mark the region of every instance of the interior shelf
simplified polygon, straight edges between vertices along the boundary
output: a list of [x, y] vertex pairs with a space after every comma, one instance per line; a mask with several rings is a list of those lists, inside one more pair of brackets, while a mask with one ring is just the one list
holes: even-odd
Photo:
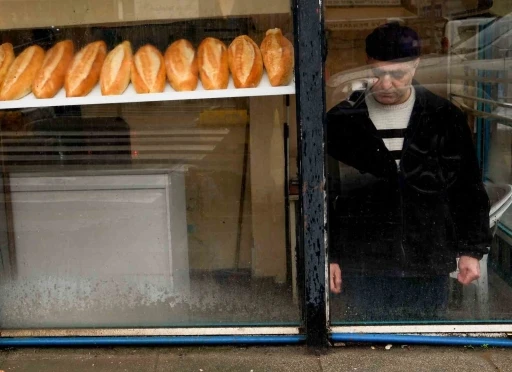
[[168, 83], [163, 93], [136, 94], [132, 84], [129, 85], [127, 89], [122, 95], [112, 96], [102, 96], [99, 84], [85, 97], [74, 97], [70, 98], [66, 97], [64, 88], [53, 98], [49, 99], [37, 99], [32, 93], [21, 99], [10, 101], [0, 101], [0, 109], [10, 109], [61, 106], [80, 105], [114, 104], [119, 103], [164, 101], [183, 100], [206, 99], [240, 97], [284, 95], [291, 95], [295, 94], [295, 83], [293, 80], [288, 86], [272, 87], [265, 72], [258, 87], [254, 88], [247, 88], [239, 89], [235, 88], [231, 76], [229, 84], [227, 89], [215, 90], [205, 90], [199, 81], [198, 87], [194, 91], [186, 92], [178, 92], [173, 90]]

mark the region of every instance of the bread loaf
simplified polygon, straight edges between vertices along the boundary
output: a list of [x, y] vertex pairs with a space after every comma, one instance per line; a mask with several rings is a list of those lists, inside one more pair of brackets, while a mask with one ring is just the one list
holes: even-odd
[[215, 38], [208, 37], [202, 41], [198, 48], [198, 62], [200, 78], [203, 86], [205, 90], [220, 89], [226, 89], [229, 81], [229, 73], [227, 49], [226, 45], [221, 41]]
[[277, 28], [267, 30], [267, 33], [260, 47], [265, 68], [272, 86], [280, 86], [289, 84], [293, 76], [294, 60], [294, 52], [292, 43], [286, 38], [282, 34], [281, 30]]
[[14, 100], [22, 98], [31, 92], [32, 84], [37, 73], [41, 67], [44, 59], [45, 53], [41, 47], [35, 45], [27, 48], [16, 58], [9, 68], [0, 91], [0, 100]]
[[169, 46], [164, 56], [167, 77], [173, 89], [177, 91], [192, 91], [196, 89], [198, 82], [198, 66], [196, 53], [192, 44], [186, 40], [182, 39], [176, 41]]
[[129, 85], [130, 79], [132, 60], [132, 49], [130, 41], [125, 41], [116, 47], [107, 55], [101, 71], [100, 82], [101, 91], [103, 95], [119, 95], [123, 93]]
[[99, 80], [101, 69], [105, 59], [107, 50], [105, 42], [101, 41], [96, 41], [87, 45], [76, 54], [70, 67], [67, 72], [65, 79], [65, 88], [67, 97], [80, 97], [85, 96], [90, 93]]
[[70, 40], [66, 40], [58, 43], [47, 52], [41, 68], [37, 74], [33, 84], [32, 91], [37, 98], [53, 98], [63, 86], [66, 73], [73, 58], [74, 48], [73, 42]]
[[15, 57], [12, 44], [8, 43], [3, 43], [5, 44], [0, 45], [0, 87], [6, 75], [9, 68], [14, 61]]
[[139, 49], [134, 56], [131, 71], [131, 79], [137, 93], [158, 93], [164, 91], [166, 79], [165, 66], [163, 56], [157, 48], [148, 44]]
[[246, 35], [242, 35], [235, 38], [228, 48], [228, 58], [229, 66], [235, 87], [238, 88], [248, 88], [257, 87], [261, 80], [263, 72], [263, 65], [262, 56], [259, 48], [255, 42], [249, 37]]

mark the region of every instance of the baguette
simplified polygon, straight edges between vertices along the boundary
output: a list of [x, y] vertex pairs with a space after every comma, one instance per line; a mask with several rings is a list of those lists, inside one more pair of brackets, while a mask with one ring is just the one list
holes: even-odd
[[96, 41], [87, 45], [76, 54], [65, 78], [65, 88], [67, 97], [83, 97], [90, 93], [99, 80], [102, 66], [106, 56], [107, 48], [104, 41]]
[[246, 35], [242, 35], [235, 38], [228, 48], [228, 58], [229, 66], [235, 87], [238, 88], [250, 88], [257, 87], [261, 80], [263, 73], [263, 65], [262, 56], [259, 48], [255, 42], [249, 37]]
[[293, 77], [294, 59], [294, 52], [292, 43], [286, 38], [282, 34], [281, 30], [277, 28], [267, 30], [267, 33], [260, 47], [262, 53], [264, 65], [268, 75], [271, 86], [277, 86], [288, 85]]
[[15, 58], [14, 52], [12, 44], [8, 43], [3, 43], [5, 44], [0, 45], [0, 87], [2, 83], [3, 82], [8, 70], [12, 63], [14, 62]]
[[176, 41], [169, 46], [164, 55], [167, 77], [172, 88], [177, 91], [192, 91], [196, 89], [198, 82], [198, 68], [196, 52], [189, 41], [182, 39]]
[[132, 65], [131, 74], [132, 82], [137, 93], [156, 93], [163, 92], [165, 88], [166, 78], [165, 65], [163, 56], [157, 48], [149, 44], [140, 48], [134, 56]]
[[208, 37], [202, 41], [198, 48], [198, 60], [200, 79], [205, 90], [220, 89], [226, 89], [229, 82], [229, 72], [227, 47], [223, 42], [215, 38]]
[[70, 40], [66, 40], [58, 43], [47, 52], [41, 68], [37, 74], [32, 87], [34, 95], [38, 98], [53, 98], [63, 86], [66, 73], [69, 66], [73, 58], [74, 48], [73, 42]]
[[129, 85], [130, 81], [131, 68], [133, 56], [131, 44], [129, 41], [125, 41], [116, 47], [107, 55], [101, 71], [100, 80], [100, 84], [102, 95], [119, 95], [123, 93]]
[[32, 84], [37, 73], [42, 65], [44, 59], [45, 53], [43, 49], [36, 44], [25, 49], [14, 61], [11, 65], [6, 75], [0, 91], [0, 100], [14, 100], [22, 98], [31, 92]]

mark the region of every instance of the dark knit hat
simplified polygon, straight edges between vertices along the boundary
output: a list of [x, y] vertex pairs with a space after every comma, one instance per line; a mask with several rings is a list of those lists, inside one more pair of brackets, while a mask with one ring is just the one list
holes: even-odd
[[402, 60], [412, 60], [418, 58], [421, 53], [421, 44], [420, 39], [417, 33], [409, 27], [403, 26], [395, 22], [382, 25], [375, 29], [366, 39], [366, 52], [369, 57], [379, 61]]

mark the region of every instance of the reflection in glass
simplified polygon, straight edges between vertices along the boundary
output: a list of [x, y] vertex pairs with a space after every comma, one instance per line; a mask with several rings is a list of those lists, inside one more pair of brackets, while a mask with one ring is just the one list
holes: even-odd
[[[376, 12], [374, 28], [356, 19], [352, 22], [360, 33], [332, 28], [328, 64], [330, 76], [327, 84], [327, 150], [329, 155], [330, 239], [331, 316], [334, 323], [357, 322], [437, 322], [475, 320], [507, 320], [511, 318], [505, 309], [511, 301], [505, 271], [496, 268], [500, 257], [502, 269], [507, 250], [502, 238], [512, 194], [506, 164], [510, 155], [503, 128], [508, 126], [511, 117], [505, 110], [510, 103], [509, 84], [510, 16], [496, 17], [486, 14], [478, 18], [452, 21], [430, 14], [411, 18], [373, 30], [386, 22]], [[416, 35], [423, 51], [418, 61], [414, 50]], [[351, 62], [361, 66], [347, 69]]]

